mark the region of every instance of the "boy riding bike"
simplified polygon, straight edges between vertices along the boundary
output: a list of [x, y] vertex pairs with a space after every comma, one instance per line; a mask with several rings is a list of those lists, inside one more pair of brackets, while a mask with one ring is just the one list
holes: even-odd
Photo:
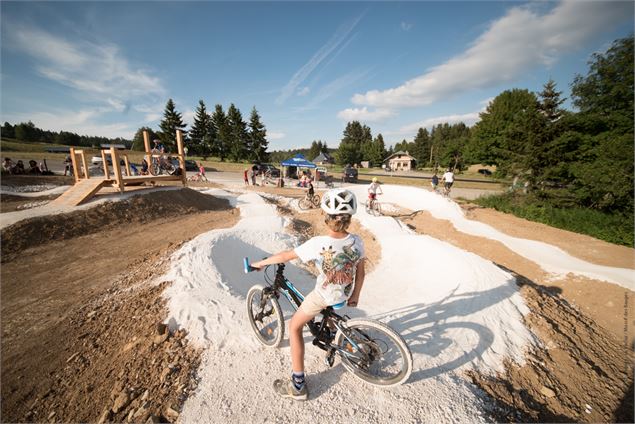
[[314, 290], [308, 294], [292, 318], [289, 326], [290, 332], [289, 336], [291, 349], [292, 369], [291, 380], [281, 379], [274, 380], [274, 389], [281, 397], [289, 397], [295, 400], [306, 400], [308, 396], [304, 370], [304, 343], [302, 333], [304, 326], [328, 306], [340, 307], [346, 305], [353, 307], [357, 306], [365, 275], [364, 256], [364, 246], [361, 237], [347, 232], [351, 219], [357, 208], [357, 202], [354, 194], [346, 189], [334, 189], [325, 193], [322, 199], [321, 206], [326, 213], [325, 222], [328, 228], [327, 234], [323, 236], [316, 236], [294, 249], [278, 253], [264, 260], [251, 264], [253, 268], [261, 269], [267, 265], [283, 263], [298, 258], [304, 262], [315, 261], [319, 272]]
[[368, 192], [369, 204], [372, 205], [372, 203], [376, 200], [377, 194], [383, 194], [383, 192], [378, 181], [377, 177], [373, 177], [371, 183], [368, 188]]

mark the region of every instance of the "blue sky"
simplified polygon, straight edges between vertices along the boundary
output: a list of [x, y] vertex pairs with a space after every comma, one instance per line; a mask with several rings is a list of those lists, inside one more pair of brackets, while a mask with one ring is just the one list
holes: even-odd
[[172, 98], [188, 124], [201, 98], [211, 110], [217, 102], [226, 109], [232, 102], [240, 109], [246, 122], [254, 105], [267, 128], [270, 150], [308, 147], [313, 140], [321, 140], [336, 148], [348, 121], [360, 120], [372, 129], [373, 136], [381, 132], [388, 144], [415, 137], [418, 128], [445, 122], [475, 123], [488, 101], [507, 88], [525, 88], [536, 92], [551, 77], [567, 98], [574, 75], [587, 73], [590, 54], [606, 50], [613, 40], [633, 33], [633, 3], [604, 1], [510, 2], [39, 2], [1, 2], [1, 120], [15, 123], [30, 120], [43, 129], [73, 131], [81, 134], [131, 138], [140, 126], [158, 127], [167, 99]]

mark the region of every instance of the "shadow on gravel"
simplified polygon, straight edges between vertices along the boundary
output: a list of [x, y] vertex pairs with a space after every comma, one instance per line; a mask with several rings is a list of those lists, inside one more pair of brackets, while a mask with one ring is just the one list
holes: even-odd
[[[415, 363], [415, 369], [409, 381], [413, 382], [434, 377], [454, 370], [482, 356], [493, 345], [494, 335], [490, 329], [481, 324], [467, 321], [459, 321], [447, 322], [447, 320], [476, 313], [511, 297], [518, 290], [513, 279], [504, 285], [493, 289], [480, 292], [466, 293], [458, 295], [453, 292], [445, 298], [432, 304], [418, 304], [373, 317], [384, 321], [401, 334], [408, 344], [412, 352], [430, 358], [429, 364]], [[473, 346], [470, 351], [466, 351], [456, 343], [455, 336], [459, 336]], [[399, 318], [389, 318], [399, 314]]]

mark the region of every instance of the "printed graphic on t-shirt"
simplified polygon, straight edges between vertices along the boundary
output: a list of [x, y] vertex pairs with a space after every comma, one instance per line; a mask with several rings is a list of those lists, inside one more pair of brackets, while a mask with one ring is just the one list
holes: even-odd
[[323, 248], [321, 253], [322, 259], [321, 268], [325, 278], [322, 284], [322, 288], [326, 289], [328, 285], [339, 285], [344, 286], [344, 294], [348, 296], [355, 278], [356, 265], [361, 256], [359, 251], [354, 248], [355, 241], [352, 241], [350, 245], [343, 247], [341, 252], [336, 253], [330, 245], [327, 250]]

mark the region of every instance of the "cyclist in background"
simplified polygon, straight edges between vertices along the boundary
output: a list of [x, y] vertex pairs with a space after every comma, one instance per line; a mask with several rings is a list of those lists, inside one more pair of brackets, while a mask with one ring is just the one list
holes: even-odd
[[280, 396], [300, 400], [307, 400], [308, 394], [304, 369], [304, 343], [302, 333], [304, 326], [328, 306], [340, 307], [346, 305], [353, 307], [357, 306], [365, 275], [364, 246], [361, 237], [347, 232], [351, 219], [357, 208], [357, 202], [355, 196], [351, 191], [343, 189], [335, 189], [325, 192], [321, 202], [321, 207], [326, 214], [325, 222], [328, 230], [326, 235], [314, 237], [292, 250], [284, 251], [250, 265], [260, 270], [267, 265], [287, 262], [298, 258], [303, 262], [315, 261], [319, 273], [314, 290], [309, 293], [291, 319], [289, 335], [291, 351], [292, 369], [291, 380], [279, 379], [274, 381], [274, 389]]
[[437, 192], [437, 188], [439, 183], [439, 179], [436, 172], [435, 172], [432, 177], [431, 180], [431, 185], [433, 189], [433, 191]]
[[377, 196], [377, 194], [383, 194], [383, 192], [378, 181], [377, 177], [373, 177], [371, 183], [368, 188], [368, 193], [369, 203], [371, 203], [375, 201]]
[[446, 172], [443, 174], [442, 179], [444, 182], [444, 187], [446, 195], [449, 195], [452, 186], [454, 181], [454, 174], [451, 169], [452, 168], [448, 168]]

